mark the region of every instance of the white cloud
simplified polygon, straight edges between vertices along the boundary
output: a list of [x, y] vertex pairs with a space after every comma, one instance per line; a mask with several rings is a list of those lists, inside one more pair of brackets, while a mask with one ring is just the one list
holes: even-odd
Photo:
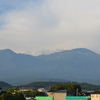
[[100, 53], [99, 42], [99, 36], [100, 28], [99, 30], [100, 22], [100, 9], [99, 5], [100, 1], [98, 0], [87, 0], [89, 1], [83, 0], [55, 0], [38, 0], [37, 2], [34, 0], [25, 1], [21, 2], [22, 1], [18, 0], [17, 4], [13, 2], [14, 3], [9, 2], [8, 7], [13, 7], [13, 9], [7, 10], [5, 12], [0, 14], [1, 23], [0, 26], [1, 26], [0, 31], [0, 41], [1, 49], [4, 48], [10, 48], [15, 51], [18, 52], [25, 52], [30, 51], [34, 53], [39, 50], [47, 49], [51, 50], [62, 49], [70, 49], [80, 47], [85, 47], [94, 50], [99, 53]]

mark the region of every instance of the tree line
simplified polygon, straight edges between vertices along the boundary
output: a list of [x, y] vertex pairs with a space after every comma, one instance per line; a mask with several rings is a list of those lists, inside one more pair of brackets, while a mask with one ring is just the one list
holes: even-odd
[[38, 87], [42, 88], [40, 87], [48, 88], [46, 87], [51, 87], [61, 84], [72, 84], [70, 83], [75, 84], [79, 84], [81, 87], [81, 89], [90, 91], [93, 90], [100, 90], [100, 86], [99, 85], [95, 85], [87, 83], [84, 82], [84, 83], [70, 82], [50, 82], [52, 81], [45, 82], [39, 81], [41, 82], [33, 82], [29, 84], [23, 85], [24, 86], [29, 86]]

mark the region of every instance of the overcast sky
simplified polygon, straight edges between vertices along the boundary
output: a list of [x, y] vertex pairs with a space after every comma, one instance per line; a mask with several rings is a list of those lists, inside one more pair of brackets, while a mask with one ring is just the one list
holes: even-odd
[[54, 50], [61, 49], [68, 50], [78, 48], [86, 48], [91, 50], [100, 54], [100, 0], [0, 0], [0, 50], [3, 49], [11, 49], [16, 52], [18, 53], [22, 53], [29, 52], [33, 54], [34, 55], [37, 51], [41, 51], [45, 49], [48, 50]]

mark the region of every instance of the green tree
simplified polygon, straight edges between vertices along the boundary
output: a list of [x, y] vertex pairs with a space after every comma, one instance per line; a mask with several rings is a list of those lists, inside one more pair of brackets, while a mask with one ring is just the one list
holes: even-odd
[[2, 100], [26, 100], [23, 95], [23, 94], [19, 92], [20, 93], [12, 94], [8, 92], [8, 93], [2, 95]]
[[57, 85], [53, 87], [52, 86], [50, 90], [66, 90], [74, 92], [76, 92], [77, 89], [79, 93], [80, 91], [81, 93], [81, 86], [78, 84], [59, 84], [61, 85]]
[[19, 92], [17, 87], [12, 88], [14, 89], [10, 89], [4, 94], [0, 95], [0, 100], [27, 100], [23, 97], [25, 96], [20, 92]]
[[25, 97], [30, 97], [41, 96], [45, 96], [47, 95], [43, 92], [35, 91], [23, 91], [23, 95], [24, 94], [27, 96]]

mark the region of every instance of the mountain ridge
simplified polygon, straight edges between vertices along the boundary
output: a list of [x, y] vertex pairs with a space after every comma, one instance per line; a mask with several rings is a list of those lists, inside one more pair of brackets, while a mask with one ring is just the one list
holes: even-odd
[[76, 48], [78, 49], [66, 50], [47, 55], [34, 56], [26, 54], [16, 53], [9, 49], [4, 50], [0, 50], [0, 79], [3, 81], [8, 82], [12, 84], [20, 84], [32, 82], [35, 79], [47, 78], [62, 79], [66, 80], [69, 79], [77, 80], [81, 79], [80, 80], [84, 79], [89, 80], [87, 79], [94, 80], [99, 80], [100, 76], [99, 71], [100, 67], [100, 55], [88, 49], [84, 48]]
[[11, 87], [13, 86], [8, 83], [1, 81], [0, 82], [0, 88], [1, 86], [2, 90], [6, 90], [10, 88], [13, 88]]

